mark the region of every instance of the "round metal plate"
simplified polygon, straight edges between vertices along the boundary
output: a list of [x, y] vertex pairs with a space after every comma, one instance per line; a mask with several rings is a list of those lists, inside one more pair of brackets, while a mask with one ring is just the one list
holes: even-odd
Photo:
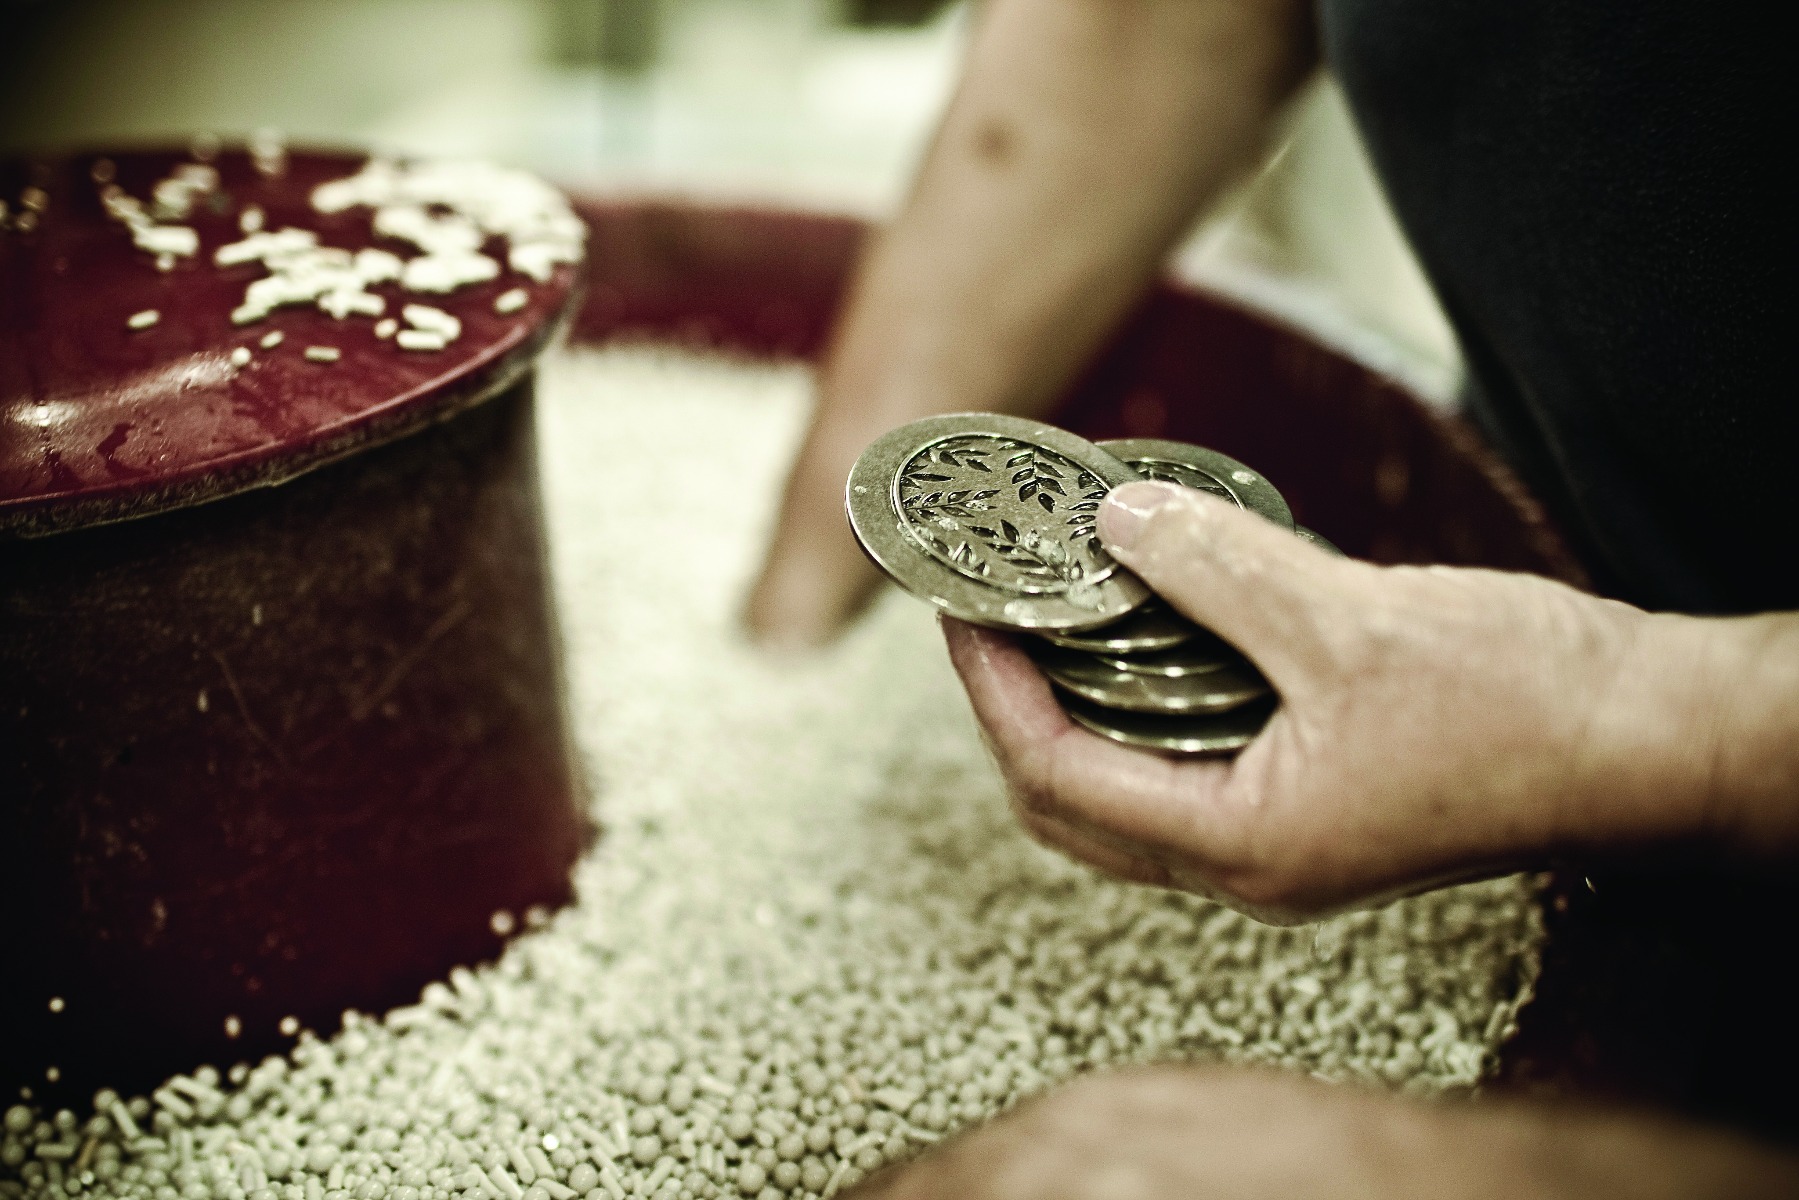
[[1123, 655], [1111, 653], [1098, 653], [1091, 660], [1116, 671], [1143, 675], [1176, 678], [1205, 674], [1228, 667], [1241, 668], [1250, 666], [1245, 657], [1235, 648], [1208, 630], [1198, 628], [1193, 638], [1173, 648], [1141, 654]]
[[1058, 646], [1092, 653], [1132, 654], [1171, 649], [1196, 636], [1202, 630], [1153, 596], [1138, 608], [1117, 622], [1081, 633], [1047, 633], [1042, 636]]
[[1129, 467], [1080, 437], [1032, 420], [999, 414], [971, 413], [925, 418], [892, 431], [869, 446], [852, 469], [845, 493], [850, 526], [866, 553], [902, 587], [953, 616], [982, 625], [1017, 631], [1079, 631], [1111, 623], [1146, 601], [1149, 589], [1105, 552], [1093, 530], [1100, 502], [1111, 488], [1141, 477]]
[[1163, 439], [1135, 438], [1111, 440], [1099, 443], [1100, 448], [1122, 460], [1146, 478], [1188, 486], [1229, 499], [1287, 529], [1295, 528], [1291, 510], [1279, 491], [1269, 481], [1239, 461], [1204, 447]]
[[1164, 714], [1216, 713], [1235, 708], [1270, 694], [1270, 685], [1254, 667], [1244, 660], [1203, 673], [1176, 677], [1117, 670], [1105, 662], [1078, 652], [1039, 643], [1027, 649], [1033, 659], [1056, 686], [1101, 706], [1129, 711]]
[[1319, 534], [1308, 528], [1300, 526], [1295, 526], [1295, 533], [1303, 539], [1339, 557], [1346, 557], [1343, 551]]
[[1181, 756], [1213, 756], [1233, 754], [1246, 746], [1261, 732], [1277, 703], [1270, 698], [1220, 714], [1208, 716], [1169, 716], [1109, 710], [1070, 696], [1062, 696], [1063, 705], [1070, 718], [1093, 733], [1126, 746]]

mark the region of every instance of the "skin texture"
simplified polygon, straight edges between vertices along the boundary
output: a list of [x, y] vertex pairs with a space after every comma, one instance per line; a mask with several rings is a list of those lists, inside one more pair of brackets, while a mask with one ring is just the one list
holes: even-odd
[[[1673, 845], [1789, 862], [1799, 851], [1799, 617], [1704, 620], [1649, 614], [1530, 577], [1450, 568], [1384, 568], [1336, 559], [1267, 524], [1200, 495], [1130, 484], [1102, 509], [1102, 532], [1116, 555], [1174, 604], [1254, 658], [1282, 696], [1281, 711], [1234, 762], [1178, 762], [1116, 746], [1072, 725], [1044, 679], [1007, 637], [945, 621], [948, 646], [1028, 831], [1045, 842], [1124, 879], [1203, 892], [1271, 921], [1293, 921], [1564, 852], [1607, 853]], [[767, 647], [794, 650], [830, 640], [877, 582], [842, 519], [842, 484], [861, 449], [890, 428], [932, 413], [979, 410], [1042, 414], [1126, 313], [1193, 216], [1263, 148], [1274, 116], [1316, 63], [1311, 7], [1296, 0], [988, 0], [970, 49], [966, 74], [901, 216], [870, 247], [820, 375], [818, 408], [786, 487], [774, 540], [744, 612], [749, 632]], [[1433, 1107], [1291, 1079], [1173, 1070], [1097, 1077], [1071, 1085], [860, 1189], [858, 1196], [1131, 1200], [1222, 1197], [1781, 1196], [1799, 1191], [1795, 1165], [1750, 1144], [1640, 1114], [1609, 1115], [1517, 1106]]]
[[842, 489], [852, 463], [868, 443], [891, 428], [933, 413], [981, 410], [1036, 414], [1045, 410], [1135, 301], [1200, 208], [1257, 158], [1275, 112], [1315, 65], [1310, 5], [1286, 0], [994, 0], [983, 6], [965, 74], [902, 214], [874, 243], [853, 285], [841, 323], [820, 370], [818, 407], [787, 484], [773, 543], [744, 613], [751, 634], [770, 648], [795, 649], [827, 642], [863, 604], [879, 579], [844, 526]]
[[860, 1200], [1298, 1200], [1437, 1200], [1441, 1198], [1616, 1198], [1620, 1200], [1741, 1200], [1792, 1195], [1799, 1186], [1799, 1163], [1741, 1139], [1653, 1118], [1509, 1103], [1416, 1103], [1302, 1078], [1247, 1071], [1164, 1068], [1092, 1076], [1021, 1107], [979, 1131], [946, 1144], [914, 1163], [879, 1175], [845, 1195]]
[[1499, 871], [1558, 852], [1605, 852], [1686, 840], [1762, 857], [1799, 852], [1799, 762], [1784, 715], [1799, 710], [1799, 619], [1783, 615], [1717, 621], [1654, 615], [1532, 576], [1461, 568], [1380, 567], [1332, 556], [1219, 499], [1164, 483], [1117, 488], [1100, 512], [1100, 532], [1112, 553], [1180, 611], [1233, 643], [1261, 667], [1283, 700], [1264, 732], [1235, 760], [1172, 759], [1120, 747], [1073, 725], [1056, 704], [1047, 682], [1008, 636], [945, 620], [946, 641], [1024, 824], [1037, 838], [1116, 876], [1204, 893], [1270, 921], [1293, 922], [1443, 881]]

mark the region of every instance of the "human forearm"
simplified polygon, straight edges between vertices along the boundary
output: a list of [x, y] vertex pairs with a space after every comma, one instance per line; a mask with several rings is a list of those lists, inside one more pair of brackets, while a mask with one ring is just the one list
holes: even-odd
[[821, 385], [827, 406], [840, 397], [864, 420], [872, 410], [907, 418], [932, 409], [1034, 409], [1046, 404], [1080, 366], [1153, 274], [1198, 208], [1244, 167], [1263, 143], [1270, 118], [1313, 62], [1309, 6], [1284, 0], [993, 0], [974, 39], [964, 81], [928, 155], [911, 199], [865, 263]]
[[1303, 1200], [1377, 1196], [1398, 1200], [1482, 1200], [1517, 1197], [1659, 1200], [1790, 1195], [1799, 1173], [1792, 1157], [1727, 1133], [1656, 1116], [1506, 1102], [1428, 1104], [1289, 1075], [1212, 1069], [1161, 1068], [1096, 1074], [1026, 1103], [985, 1127], [948, 1140], [914, 1163], [883, 1173], [852, 1194], [859, 1200], [916, 1200], [947, 1195], [979, 1200], [1088, 1200], [1125, 1195], [1152, 1200], [1226, 1200], [1273, 1196]]
[[876, 576], [848, 536], [842, 516], [843, 481], [859, 452], [880, 433], [916, 417], [953, 410], [1041, 411], [1067, 384], [1145, 286], [1197, 209], [1254, 156], [1272, 115], [1314, 62], [1310, 5], [1296, 0], [989, 0], [974, 40], [964, 78], [903, 212], [878, 239], [860, 269], [820, 376], [818, 406], [788, 482], [773, 544], [745, 611], [750, 628], [768, 645], [811, 645], [830, 637], [874, 587]]
[[1716, 751], [1720, 787], [1716, 814], [1729, 838], [1751, 852], [1791, 856], [1799, 852], [1799, 614], [1781, 613], [1727, 621], [1740, 669], [1720, 671], [1718, 681], [1724, 718], [1719, 725], [1720, 739]]
[[1607, 745], [1590, 788], [1595, 802], [1590, 840], [1602, 845], [1670, 837], [1708, 842], [1724, 850], [1759, 857], [1799, 855], [1799, 614], [1778, 613], [1727, 619], [1663, 615], [1641, 616], [1630, 659], [1596, 723], [1596, 739]]

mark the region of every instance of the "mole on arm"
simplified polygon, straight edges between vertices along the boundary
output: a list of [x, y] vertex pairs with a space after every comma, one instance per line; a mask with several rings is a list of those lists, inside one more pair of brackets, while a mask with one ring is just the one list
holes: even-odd
[[1009, 165], [1014, 155], [1016, 138], [1015, 131], [1011, 123], [1001, 118], [987, 118], [978, 123], [974, 133], [974, 146], [977, 157], [985, 163], [1002, 168]]

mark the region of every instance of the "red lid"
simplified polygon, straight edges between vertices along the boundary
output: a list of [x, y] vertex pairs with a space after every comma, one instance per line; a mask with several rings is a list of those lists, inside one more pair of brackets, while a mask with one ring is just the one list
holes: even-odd
[[139, 152], [0, 163], [0, 512], [0, 535], [38, 534], [196, 503], [283, 479], [491, 396], [520, 378], [571, 310], [584, 229], [560, 195], [528, 174], [480, 164], [378, 161], [343, 153], [291, 152], [269, 145], [215, 151], [201, 144], [194, 152]]

